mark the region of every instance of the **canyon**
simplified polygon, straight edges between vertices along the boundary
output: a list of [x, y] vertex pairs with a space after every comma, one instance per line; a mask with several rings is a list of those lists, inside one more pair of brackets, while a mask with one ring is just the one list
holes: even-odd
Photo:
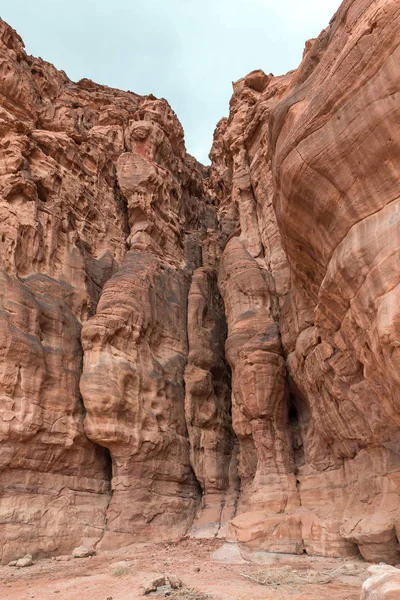
[[28, 552], [38, 558], [65, 554], [83, 543], [105, 552], [140, 542], [188, 537], [228, 539], [246, 553], [263, 552], [344, 558], [360, 556], [367, 561], [400, 564], [400, 8], [398, 0], [345, 0], [319, 38], [307, 42], [299, 69], [279, 77], [256, 70], [234, 83], [229, 115], [217, 124], [208, 167], [186, 153], [182, 126], [166, 100], [99, 85], [85, 78], [75, 83], [51, 64], [26, 54], [20, 35], [0, 20], [0, 464], [0, 561], [4, 564]]

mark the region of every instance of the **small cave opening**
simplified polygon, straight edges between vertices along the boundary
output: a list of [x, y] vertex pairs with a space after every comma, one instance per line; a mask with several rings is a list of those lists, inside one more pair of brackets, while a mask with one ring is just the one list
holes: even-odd
[[129, 237], [130, 231], [130, 222], [128, 204], [127, 200], [121, 191], [118, 180], [117, 171], [115, 166], [113, 166], [113, 186], [114, 198], [116, 206], [120, 213], [122, 227], [127, 239]]
[[[304, 441], [303, 437], [304, 433], [303, 428], [303, 424], [301, 418], [301, 401], [295, 396], [291, 395], [289, 403], [288, 419], [294, 459], [296, 467], [302, 467], [305, 463], [305, 456]], [[297, 487], [301, 484], [297, 479], [296, 483]]]
[[105, 480], [110, 482], [111, 484], [112, 478], [112, 459], [110, 451], [108, 448], [103, 447], [104, 455], [104, 478]]
[[45, 185], [39, 180], [37, 181], [36, 182], [37, 194], [38, 198], [41, 202], [46, 203], [47, 201], [48, 196], [49, 192]]

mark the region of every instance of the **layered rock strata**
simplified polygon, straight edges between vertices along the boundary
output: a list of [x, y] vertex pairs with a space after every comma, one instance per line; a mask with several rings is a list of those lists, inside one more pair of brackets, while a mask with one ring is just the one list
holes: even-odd
[[184, 370], [187, 360], [186, 308], [191, 269], [201, 266], [197, 237], [216, 224], [215, 209], [204, 195], [203, 182], [207, 171], [185, 152], [182, 128], [166, 101], [101, 87], [86, 79], [75, 84], [45, 61], [26, 56], [20, 36], [1, 21], [1, 98], [0, 211], [1, 227], [0, 316], [2, 323], [1, 366], [1, 483], [0, 518], [3, 525], [1, 556], [5, 562], [24, 550], [37, 554], [64, 553], [80, 543], [116, 545], [139, 535], [143, 528], [158, 535], [182, 535], [192, 522], [200, 500], [200, 487], [191, 468], [185, 416]]
[[271, 551], [305, 551], [312, 554], [339, 555], [360, 551], [367, 560], [398, 561], [397, 536], [399, 519], [398, 384], [396, 356], [399, 334], [397, 313], [399, 276], [398, 257], [400, 239], [397, 218], [399, 207], [399, 153], [395, 133], [399, 118], [399, 79], [398, 58], [399, 13], [397, 2], [345, 1], [325, 32], [308, 44], [299, 70], [279, 79], [256, 71], [234, 85], [230, 117], [219, 124], [212, 153], [214, 188], [219, 197], [221, 225], [234, 236], [225, 248], [220, 268], [220, 285], [226, 308], [229, 333], [226, 349], [232, 369], [233, 426], [241, 445], [239, 473], [250, 494], [242, 494], [241, 514], [232, 522], [232, 537], [248, 546]]
[[299, 69], [279, 78], [256, 70], [234, 84], [229, 116], [217, 125], [208, 169], [186, 154], [181, 126], [166, 101], [107, 88], [86, 80], [74, 83], [46, 62], [27, 56], [18, 35], [1, 21], [0, 276], [0, 314], [2, 329], [0, 392], [2, 467], [0, 517], [4, 525], [1, 560], [12, 559], [23, 549], [37, 555], [67, 551], [83, 542], [107, 549], [150, 537], [227, 535], [248, 550], [347, 556], [360, 552], [366, 560], [397, 563], [400, 519], [399, 260], [400, 151], [397, 130], [400, 121], [399, 12], [396, 0], [345, 0], [326, 30], [308, 43]]

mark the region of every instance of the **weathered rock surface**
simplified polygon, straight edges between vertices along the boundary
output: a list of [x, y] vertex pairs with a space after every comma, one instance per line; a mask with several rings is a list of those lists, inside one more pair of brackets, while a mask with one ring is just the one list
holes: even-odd
[[385, 565], [375, 565], [369, 568], [371, 575], [363, 584], [362, 589], [361, 600], [397, 600], [400, 596], [400, 570], [396, 568]]
[[198, 486], [189, 463], [189, 446], [185, 421], [183, 376], [187, 352], [186, 325], [186, 307], [188, 284], [185, 274], [162, 263], [152, 253], [130, 251], [118, 273], [106, 284], [95, 316], [84, 325], [82, 340], [85, 353], [81, 389], [86, 407], [85, 430], [92, 440], [109, 448], [112, 458], [112, 474], [113, 496], [108, 510], [107, 530], [103, 545], [114, 546], [137, 539], [141, 532], [146, 538], [150, 531], [159, 536], [182, 536], [193, 519], [199, 498]]
[[214, 145], [211, 181], [219, 199], [222, 229], [231, 235], [222, 258], [219, 277], [228, 323], [227, 357], [232, 368], [232, 423], [239, 440], [242, 492], [238, 516], [231, 524], [232, 538], [250, 547], [273, 551], [305, 551], [312, 554], [347, 555], [359, 550], [366, 559], [396, 563], [398, 556], [397, 534], [399, 523], [399, 393], [396, 355], [399, 336], [398, 307], [400, 229], [397, 224], [400, 156], [395, 130], [400, 118], [398, 51], [400, 20], [397, 2], [345, 1], [327, 29], [307, 46], [300, 69], [279, 79], [256, 71], [234, 85], [230, 117], [218, 124]]
[[0, 316], [1, 322], [0, 405], [2, 561], [19, 557], [22, 547], [35, 555], [68, 552], [79, 545], [109, 548], [152, 537], [226, 535], [248, 552], [262, 551], [337, 556], [360, 554], [369, 561], [399, 563], [400, 509], [400, 317], [400, 238], [399, 57], [400, 13], [397, 0], [345, 0], [326, 30], [307, 43], [300, 69], [278, 78], [257, 70], [235, 83], [229, 114], [216, 128], [209, 170], [185, 152], [182, 127], [166, 101], [99, 86], [86, 79], [76, 83], [44, 61], [26, 56], [19, 36], [4, 23], [0, 22], [0, 246]]
[[32, 555], [28, 554], [23, 557], [17, 560], [15, 566], [19, 568], [23, 568], [28, 567], [33, 565]]
[[[400, 18], [397, 2], [348, 1], [343, 3], [331, 25], [314, 44], [294, 77], [284, 101], [274, 109], [269, 135], [270, 153], [276, 190], [275, 207], [283, 244], [291, 269], [291, 303], [282, 316], [282, 329], [289, 373], [298, 405], [306, 403], [313, 424], [304, 435], [305, 466], [299, 470], [315, 470], [320, 488], [326, 487], [330, 504], [343, 507], [339, 532], [344, 539], [356, 544], [366, 560], [397, 561], [396, 529], [400, 515], [398, 476], [399, 397], [397, 347], [400, 332], [398, 317], [400, 270], [398, 264], [399, 241], [398, 212], [400, 155], [395, 130], [400, 118], [398, 52]], [[326, 476], [317, 476], [322, 470], [331, 470], [332, 483], [323, 483]], [[333, 503], [332, 485], [343, 492]], [[327, 512], [326, 499], [317, 512]]]
[[73, 558], [86, 558], [92, 556], [96, 554], [95, 550], [92, 547], [88, 546], [80, 546], [78, 547], [73, 549], [72, 554]]
[[226, 337], [226, 324], [222, 301], [217, 286], [217, 273], [214, 267], [201, 267], [194, 272], [188, 298], [188, 335], [189, 347], [188, 362], [185, 372], [186, 395], [185, 406], [186, 422], [189, 436], [191, 465], [202, 489], [202, 498], [197, 517], [190, 531], [192, 535], [211, 537], [225, 533], [224, 525], [235, 516], [239, 487], [235, 441], [231, 423], [231, 401], [230, 372], [225, 361], [224, 344]]
[[[1, 200], [0, 205], [0, 317], [1, 321], [0, 412], [1, 474], [0, 519], [3, 524], [0, 551], [3, 562], [16, 557], [23, 547], [36, 555], [67, 552], [80, 544], [97, 544], [107, 529], [111, 543], [123, 543], [125, 534], [138, 534], [145, 523], [160, 535], [164, 524], [165, 534], [184, 533], [196, 512], [201, 493], [190, 465], [185, 419], [183, 374], [187, 355], [186, 309], [191, 269], [201, 265], [196, 235], [201, 237], [216, 224], [215, 208], [204, 199], [203, 180], [207, 170], [185, 153], [182, 128], [166, 101], [101, 87], [86, 79], [76, 83], [44, 61], [27, 56], [20, 37], [2, 21], [0, 25], [1, 130], [0, 167]], [[79, 389], [83, 359], [81, 331], [85, 323], [82, 340], [86, 351], [81, 385], [85, 406]]]

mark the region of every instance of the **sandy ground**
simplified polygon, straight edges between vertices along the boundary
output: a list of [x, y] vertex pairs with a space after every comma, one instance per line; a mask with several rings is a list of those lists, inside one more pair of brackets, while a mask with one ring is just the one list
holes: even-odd
[[[166, 597], [158, 595], [143, 596], [143, 586], [148, 586], [156, 576], [170, 573], [178, 576], [186, 587], [198, 590], [213, 600], [359, 600], [362, 582], [368, 577], [367, 565], [361, 561], [273, 555], [270, 565], [255, 565], [246, 561], [241, 564], [216, 561], [211, 555], [224, 544], [221, 540], [204, 540], [184, 539], [176, 542], [137, 544], [121, 550], [101, 553], [91, 558], [62, 560], [46, 559], [37, 561], [33, 566], [21, 569], [6, 566], [0, 567], [0, 600], [87, 600], [130, 600]], [[297, 570], [313, 568], [321, 572], [347, 565], [349, 574], [341, 575], [330, 583], [322, 585], [309, 584], [291, 585], [261, 585], [247, 578], [259, 571], [267, 572], [286, 564]], [[126, 568], [116, 568], [113, 563], [127, 560]], [[179, 596], [190, 600], [195, 596], [188, 594]]]

